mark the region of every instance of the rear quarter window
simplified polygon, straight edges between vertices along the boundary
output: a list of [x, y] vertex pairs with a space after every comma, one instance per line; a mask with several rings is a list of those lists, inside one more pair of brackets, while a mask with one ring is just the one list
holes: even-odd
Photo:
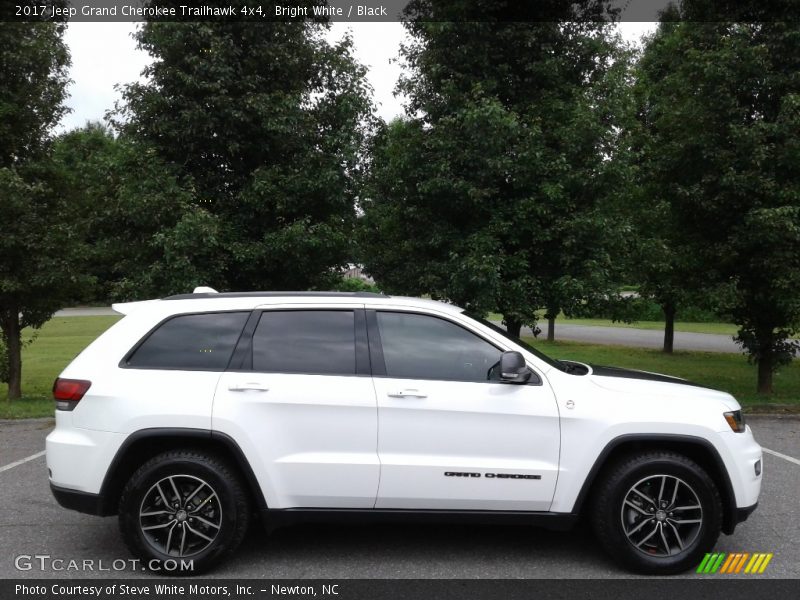
[[123, 366], [147, 369], [200, 370], [221, 371], [225, 370], [250, 312], [225, 312], [182, 315], [173, 317], [164, 322], [147, 335], [145, 339], [135, 346], [123, 362]]

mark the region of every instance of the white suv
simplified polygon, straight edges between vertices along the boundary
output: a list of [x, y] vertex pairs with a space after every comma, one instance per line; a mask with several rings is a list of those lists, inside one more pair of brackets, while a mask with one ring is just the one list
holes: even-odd
[[126, 316], [85, 349], [55, 381], [56, 427], [47, 439], [47, 461], [53, 493], [62, 506], [97, 515], [118, 514], [122, 534], [132, 553], [145, 560], [190, 559], [197, 574], [236, 550], [253, 515], [259, 514], [268, 530], [297, 520], [350, 518], [515, 523], [566, 529], [585, 515], [610, 555], [633, 571], [662, 574], [676, 573], [696, 565], [722, 532], [729, 533], [755, 509], [761, 485], [762, 454], [733, 396], [662, 375], [553, 360], [486, 321], [472, 318], [455, 306], [427, 300], [362, 293], [218, 293], [205, 287], [190, 294], [113, 306]]

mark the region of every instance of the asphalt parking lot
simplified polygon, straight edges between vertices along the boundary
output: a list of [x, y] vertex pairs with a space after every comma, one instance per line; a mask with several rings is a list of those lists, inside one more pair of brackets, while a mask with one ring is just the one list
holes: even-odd
[[[234, 558], [211, 574], [213, 578], [609, 578], [632, 577], [607, 559], [588, 531], [580, 529], [565, 534], [524, 527], [470, 526], [302, 526], [281, 529], [268, 536], [255, 526]], [[52, 559], [92, 560], [107, 567], [117, 560], [131, 559], [118, 534], [116, 517], [99, 518], [61, 509], [50, 494], [43, 455], [44, 439], [54, 424], [49, 420], [0, 421], [0, 552], [0, 578], [65, 578], [151, 577], [140, 571], [38, 569], [35, 562], [30, 570], [18, 570], [16, 556], [48, 555]], [[721, 535], [716, 552], [771, 552], [775, 554], [765, 574], [747, 577], [799, 578], [800, 570], [800, 464], [789, 459], [800, 459], [800, 419], [793, 417], [749, 417], [749, 422], [762, 446], [785, 456], [765, 453], [764, 480], [759, 508], [732, 536]], [[687, 577], [710, 577], [687, 573]]]

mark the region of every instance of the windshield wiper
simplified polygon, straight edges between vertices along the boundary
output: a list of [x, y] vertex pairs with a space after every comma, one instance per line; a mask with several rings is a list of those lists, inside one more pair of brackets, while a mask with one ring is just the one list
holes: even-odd
[[569, 361], [562, 360], [558, 360], [558, 363], [562, 365], [564, 368], [565, 372], [570, 373], [571, 373], [577, 369], [576, 365]]

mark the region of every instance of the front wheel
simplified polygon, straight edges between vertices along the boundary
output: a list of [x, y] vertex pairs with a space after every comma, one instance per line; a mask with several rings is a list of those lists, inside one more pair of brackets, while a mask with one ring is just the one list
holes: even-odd
[[697, 565], [704, 554], [712, 549], [718, 538], [722, 522], [722, 505], [718, 489], [707, 473], [697, 463], [682, 455], [665, 451], [647, 453], [627, 458], [612, 467], [601, 482], [594, 503], [592, 516], [594, 529], [601, 543], [613, 558], [627, 568], [642, 573], [662, 575], [678, 573]]
[[248, 499], [237, 473], [230, 465], [211, 454], [199, 451], [179, 450], [163, 453], [149, 460], [134, 473], [123, 490], [119, 507], [120, 528], [125, 542], [134, 555], [141, 559], [144, 566], [162, 575], [200, 573], [206, 571], [236, 549], [245, 535], [249, 520]]

